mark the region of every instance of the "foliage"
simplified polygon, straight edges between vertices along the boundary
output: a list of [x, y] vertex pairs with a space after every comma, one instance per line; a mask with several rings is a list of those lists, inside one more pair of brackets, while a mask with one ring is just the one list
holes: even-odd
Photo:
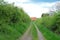
[[36, 22], [36, 24], [39, 29], [42, 33], [46, 40], [60, 40], [60, 36], [58, 36], [45, 27], [46, 26], [40, 25], [40, 24]]
[[54, 15], [50, 16], [48, 16], [42, 17], [36, 20], [35, 22], [39, 29], [45, 37], [46, 39], [47, 40], [60, 40], [60, 11], [58, 11], [54, 12]]
[[28, 27], [30, 23], [30, 19], [28, 15], [27, 16], [26, 12], [24, 12], [22, 8], [15, 7], [14, 5], [10, 4], [4, 4], [6, 5], [1, 4], [0, 7], [0, 40], [15, 40], [19, 37], [21, 37], [21, 35], [25, 32]]
[[60, 34], [60, 11], [58, 11], [54, 12], [54, 15], [50, 16], [46, 16], [39, 19], [37, 19], [37, 22], [42, 25], [46, 27], [50, 30], [54, 32], [55, 33]]
[[56, 19], [56, 24], [57, 28], [56, 33], [59, 34], [60, 34], [60, 12], [57, 12]]

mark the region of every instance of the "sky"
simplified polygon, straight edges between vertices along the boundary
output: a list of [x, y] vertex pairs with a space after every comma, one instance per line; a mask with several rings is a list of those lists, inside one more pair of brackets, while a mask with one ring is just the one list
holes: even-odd
[[46, 13], [49, 12], [55, 3], [60, 2], [59, 0], [4, 0], [6, 1], [10, 3], [11, 3], [15, 2], [15, 6], [22, 7], [27, 14], [31, 17], [35, 17], [40, 18], [42, 14], [42, 13]]

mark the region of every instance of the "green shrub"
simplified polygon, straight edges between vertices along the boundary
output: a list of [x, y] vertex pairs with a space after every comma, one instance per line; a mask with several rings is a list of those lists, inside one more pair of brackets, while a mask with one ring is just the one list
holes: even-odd
[[0, 5], [0, 40], [15, 40], [22, 36], [23, 34], [29, 26], [30, 22], [30, 18], [29, 17], [26, 13], [27, 12], [23, 12], [25, 11], [21, 8], [15, 7], [15, 6], [11, 4], [8, 4], [4, 5]]

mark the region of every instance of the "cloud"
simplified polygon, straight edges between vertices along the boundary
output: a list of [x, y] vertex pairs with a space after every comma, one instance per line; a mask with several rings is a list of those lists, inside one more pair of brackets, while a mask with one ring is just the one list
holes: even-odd
[[45, 8], [45, 7], [40, 5], [28, 3], [29, 4], [24, 4], [16, 5], [22, 7], [27, 13], [27, 14], [31, 16], [29, 17], [38, 17], [36, 18], [41, 17], [42, 13], [44, 13], [49, 12], [49, 8]]
[[9, 2], [15, 2], [15, 5], [19, 7], [22, 7], [27, 14], [31, 17], [37, 17], [37, 18], [41, 17], [42, 13], [46, 13], [49, 12], [50, 8], [57, 2], [48, 3], [50, 2], [46, 2], [34, 3], [30, 1], [32, 0], [9, 0]]
[[30, 0], [4, 0], [10, 3], [15, 2], [15, 3], [18, 2], [22, 2], [20, 3], [25, 2], [30, 2]]
[[52, 3], [48, 4], [50, 3], [19, 3], [21, 4], [16, 3], [16, 4], [18, 7], [22, 7], [25, 11], [30, 17], [38, 17], [36, 18], [41, 17], [42, 13], [46, 13], [49, 12], [49, 9], [52, 5]]

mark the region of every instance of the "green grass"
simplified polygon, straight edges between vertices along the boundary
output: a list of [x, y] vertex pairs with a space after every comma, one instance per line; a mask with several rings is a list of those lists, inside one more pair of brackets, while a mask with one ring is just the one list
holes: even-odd
[[32, 32], [33, 40], [38, 40], [38, 37], [36, 27], [35, 29], [34, 25], [32, 25], [32, 31], [31, 29]]
[[24, 32], [25, 32], [29, 25], [30, 24], [17, 24], [19, 25], [15, 24], [17, 25], [3, 25], [0, 32], [0, 40], [15, 40], [22, 36]]
[[37, 23], [37, 25], [39, 29], [42, 33], [46, 39], [47, 40], [60, 40], [60, 36], [59, 36], [55, 34], [49, 30], [44, 26]]

